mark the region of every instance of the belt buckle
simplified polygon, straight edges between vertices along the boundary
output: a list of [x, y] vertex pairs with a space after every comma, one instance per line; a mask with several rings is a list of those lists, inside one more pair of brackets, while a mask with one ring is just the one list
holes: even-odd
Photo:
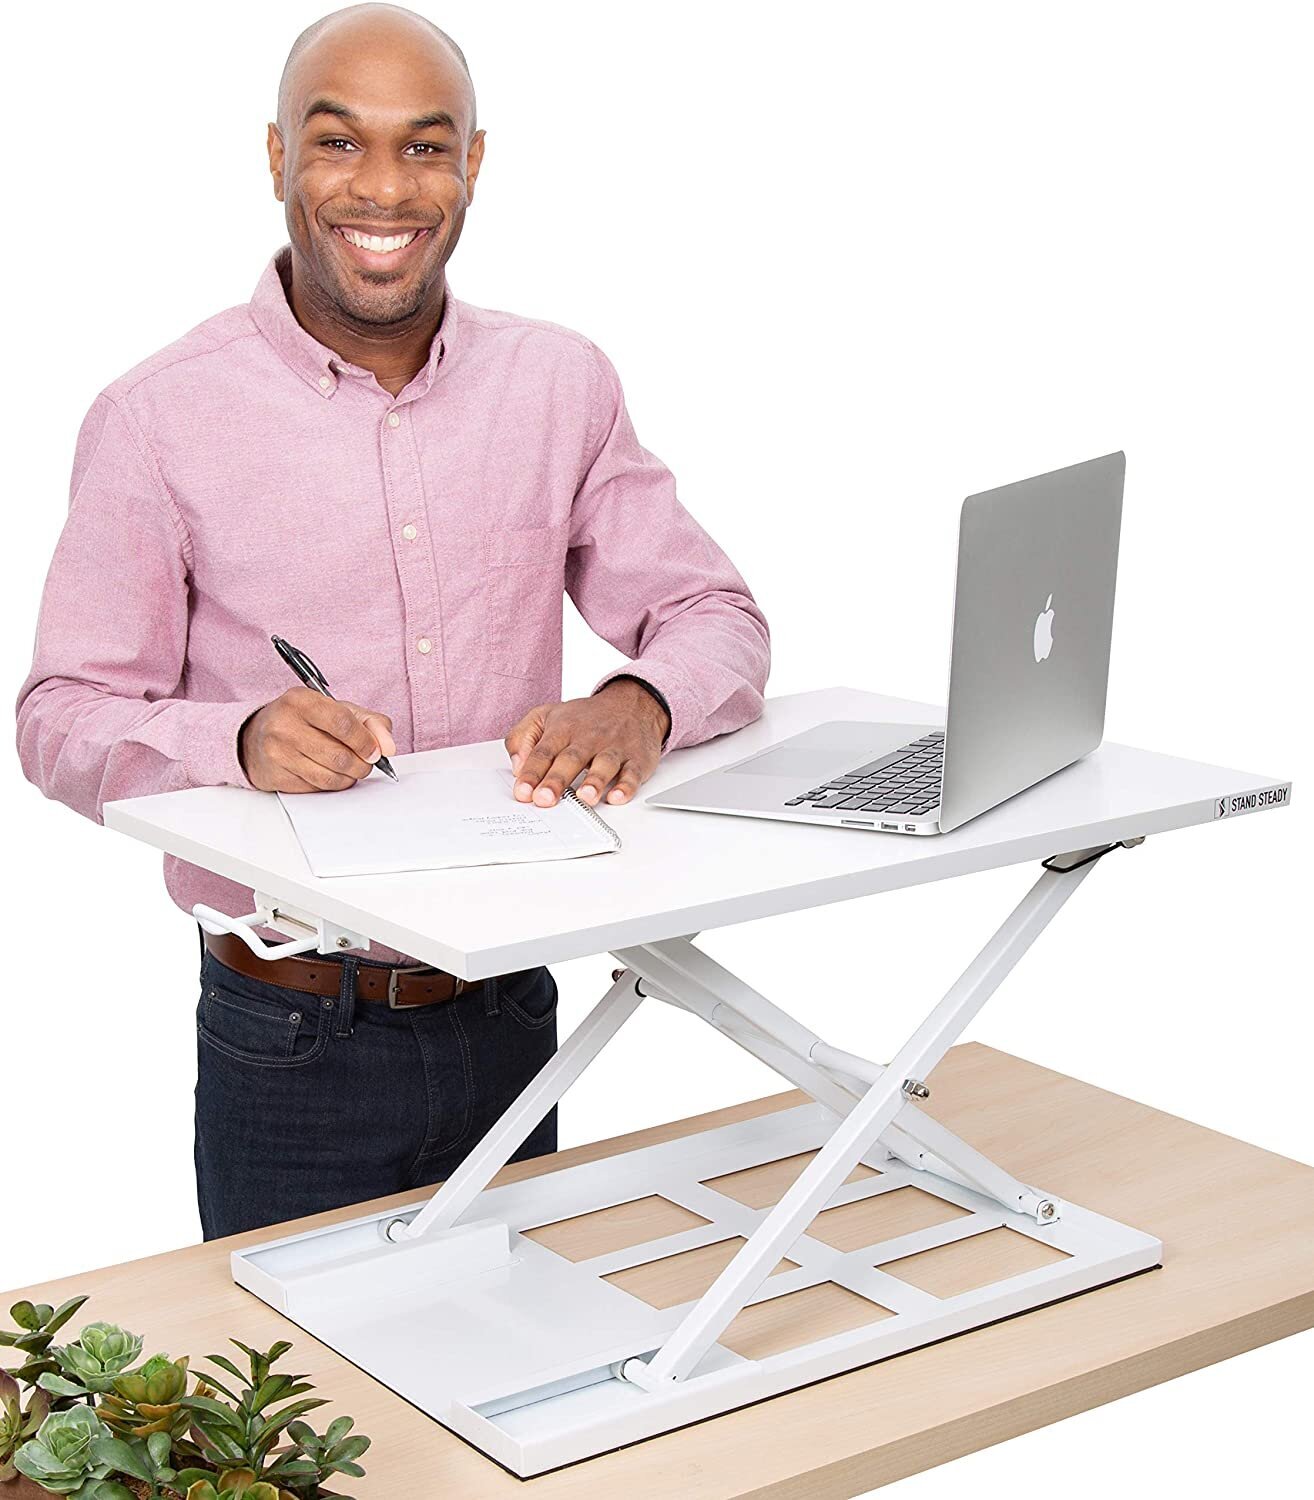
[[427, 1002], [416, 1002], [409, 1004], [399, 1001], [397, 995], [398, 977], [403, 974], [410, 975], [433, 971], [433, 966], [422, 964], [404, 968], [393, 968], [389, 970], [387, 989], [387, 1002], [390, 1010], [397, 1011], [417, 1008]]

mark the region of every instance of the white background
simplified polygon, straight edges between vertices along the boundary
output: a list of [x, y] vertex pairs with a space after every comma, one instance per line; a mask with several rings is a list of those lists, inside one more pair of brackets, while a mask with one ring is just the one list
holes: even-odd
[[[1307, 808], [1310, 543], [1309, 40], [1298, 5], [1051, 5], [511, 4], [455, 0], [434, 15], [468, 50], [488, 155], [450, 281], [460, 298], [578, 327], [616, 361], [641, 439], [676, 470], [684, 500], [737, 560], [774, 624], [773, 693], [844, 683], [940, 702], [946, 673], [957, 503], [965, 493], [1123, 446], [1129, 459], [1108, 736], [1300, 781], [1293, 811], [1160, 838], [1103, 868], [992, 1004], [975, 1036], [1298, 1159], [1314, 1160]], [[264, 167], [264, 132], [284, 51], [316, 5], [232, 0], [222, 10], [165, 4], [28, 10], [10, 33], [4, 389], [7, 585], [1, 600], [4, 677], [15, 692], [26, 670], [42, 575], [62, 521], [75, 429], [99, 388], [199, 320], [247, 297], [283, 230]], [[0, 784], [9, 873], [0, 1013], [0, 1287], [171, 1248], [197, 1238], [190, 1160], [195, 928], [166, 901], [156, 855], [42, 800], [10, 757]], [[1068, 1499], [1186, 1487], [1210, 1497], [1295, 1474], [1314, 1349], [1306, 1336], [907, 1482], [904, 1493], [931, 1498], [1058, 1472]], [[1016, 869], [711, 935], [708, 949], [838, 1042], [886, 1056], [1034, 876]], [[566, 1104], [565, 1141], [603, 1136], [770, 1091], [770, 1077], [713, 1037], [687, 1048], [679, 1016], [649, 1011]], [[612, 653], [569, 616], [566, 695], [585, 691]], [[608, 960], [561, 965], [565, 1027], [602, 991]]]

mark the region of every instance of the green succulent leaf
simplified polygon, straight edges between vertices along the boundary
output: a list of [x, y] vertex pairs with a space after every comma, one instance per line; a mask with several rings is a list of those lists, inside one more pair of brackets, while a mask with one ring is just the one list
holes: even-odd
[[149, 1482], [152, 1478], [152, 1466], [143, 1459], [141, 1451], [123, 1440], [110, 1436], [94, 1438], [91, 1447], [92, 1456], [98, 1464], [104, 1464], [107, 1469], [121, 1472], [134, 1478]]
[[0, 1345], [17, 1348], [29, 1353], [42, 1353], [49, 1347], [52, 1341], [52, 1335], [47, 1331], [35, 1332], [25, 1331], [17, 1333], [0, 1329]]
[[292, 1382], [288, 1377], [283, 1375], [271, 1375], [261, 1382], [250, 1404], [253, 1410], [261, 1411], [285, 1395]]
[[266, 1420], [256, 1432], [256, 1443], [262, 1445], [274, 1437], [293, 1420], [309, 1411], [327, 1404], [326, 1399], [314, 1398], [295, 1402]]
[[351, 1430], [354, 1425], [353, 1419], [349, 1416], [343, 1415], [331, 1422], [325, 1433], [323, 1441], [326, 1446], [331, 1448], [345, 1437]]
[[207, 1360], [234, 1376], [241, 1383], [245, 1381], [246, 1377], [238, 1367], [226, 1356], [218, 1354], [211, 1354], [206, 1356]]
[[81, 1398], [90, 1394], [87, 1388], [56, 1373], [50, 1372], [40, 1375], [38, 1382], [39, 1387], [59, 1397]]
[[27, 1300], [20, 1300], [11, 1306], [10, 1315], [16, 1325], [28, 1331], [36, 1332], [41, 1328], [42, 1324], [34, 1304]]
[[267, 1475], [288, 1480], [318, 1478], [320, 1471], [318, 1465], [306, 1458], [294, 1458], [286, 1457], [266, 1470]]
[[212, 1471], [194, 1467], [188, 1467], [178, 1471], [175, 1476], [175, 1484], [186, 1489], [198, 1483], [212, 1482], [214, 1476]]
[[[196, 1425], [192, 1429], [193, 1435], [197, 1440], [204, 1457], [225, 1463], [239, 1461], [243, 1455], [243, 1445], [239, 1438], [234, 1437], [231, 1431], [224, 1431], [215, 1424], [208, 1430]], [[244, 1428], [240, 1428], [239, 1433], [244, 1437]]]
[[222, 1424], [241, 1427], [241, 1421], [237, 1413], [231, 1408], [211, 1398], [198, 1395], [191, 1395], [181, 1399], [179, 1405], [198, 1414], [202, 1414]]
[[89, 1299], [85, 1294], [70, 1299], [59, 1306], [45, 1322], [45, 1331], [52, 1335], [65, 1325], [69, 1320]]

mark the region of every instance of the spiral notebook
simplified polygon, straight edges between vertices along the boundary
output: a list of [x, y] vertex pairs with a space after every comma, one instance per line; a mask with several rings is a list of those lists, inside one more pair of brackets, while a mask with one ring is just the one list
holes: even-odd
[[377, 774], [342, 792], [278, 794], [313, 874], [322, 877], [393, 873], [485, 865], [569, 859], [619, 850], [622, 840], [596, 811], [577, 799], [571, 790], [553, 807], [545, 809], [513, 800], [511, 772], [494, 770], [407, 770], [404, 761], [397, 765], [397, 783]]

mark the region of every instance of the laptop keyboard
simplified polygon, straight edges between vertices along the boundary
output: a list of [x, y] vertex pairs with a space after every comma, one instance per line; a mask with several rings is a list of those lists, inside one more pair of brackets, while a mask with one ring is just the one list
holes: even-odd
[[813, 808], [861, 811], [917, 816], [927, 813], [939, 804], [943, 763], [944, 733], [936, 731], [869, 764], [861, 766], [785, 803], [787, 807], [808, 805]]

